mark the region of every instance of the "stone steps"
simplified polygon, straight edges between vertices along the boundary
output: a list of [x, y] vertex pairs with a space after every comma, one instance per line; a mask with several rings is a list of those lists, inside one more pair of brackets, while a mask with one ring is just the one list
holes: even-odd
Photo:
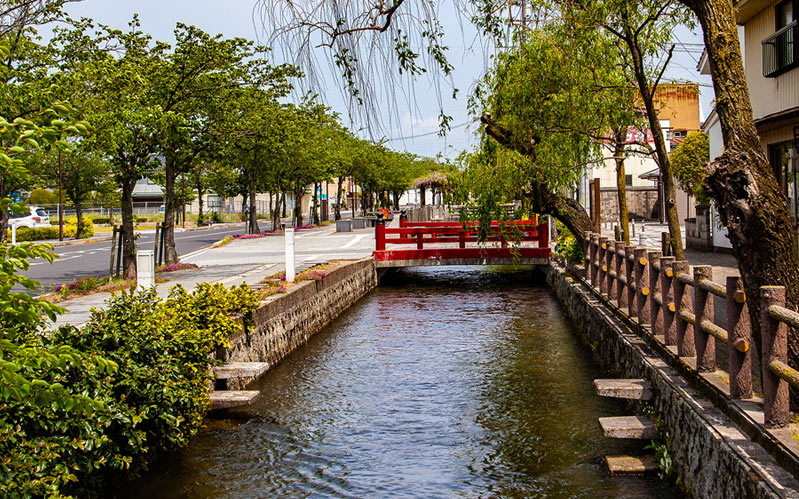
[[256, 400], [260, 397], [260, 392], [251, 390], [233, 391], [222, 390], [220, 391], [214, 391], [210, 393], [210, 406], [211, 410], [226, 409], [251, 405]]
[[643, 379], [597, 379], [593, 381], [596, 391], [599, 396], [625, 399], [646, 401], [652, 398], [651, 384], [647, 381]]
[[606, 456], [606, 462], [611, 476], [643, 476], [644, 474], [653, 472], [658, 470], [658, 464], [654, 456], [643, 456], [639, 457], [631, 456]]
[[614, 438], [637, 439], [652, 439], [656, 437], [656, 426], [653, 420], [639, 416], [624, 416], [622, 417], [611, 417], [599, 418], [599, 422], [606, 437]]
[[247, 378], [252, 377], [258, 377], [268, 370], [270, 364], [263, 362], [233, 362], [220, 366], [214, 367], [213, 371], [217, 379]]

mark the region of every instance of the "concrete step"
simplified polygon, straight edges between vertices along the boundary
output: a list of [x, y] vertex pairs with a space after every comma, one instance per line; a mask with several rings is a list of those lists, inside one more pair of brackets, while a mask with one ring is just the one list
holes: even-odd
[[636, 400], [650, 400], [652, 396], [651, 384], [647, 381], [643, 379], [595, 379], [594, 385], [599, 396], [617, 398]]
[[654, 421], [645, 417], [637, 416], [626, 416], [622, 417], [611, 417], [599, 418], [599, 422], [603, 430], [606, 437], [615, 438], [640, 439], [651, 439], [656, 437], [656, 427]]
[[210, 404], [212, 410], [233, 408], [238, 407], [247, 406], [253, 403], [260, 395], [260, 391], [215, 391], [210, 393]]
[[214, 373], [217, 379], [245, 378], [250, 377], [258, 377], [269, 369], [269, 364], [264, 362], [232, 362], [221, 366], [214, 367]]
[[647, 473], [653, 472], [658, 470], [658, 464], [654, 456], [643, 456], [639, 457], [631, 456], [606, 456], [606, 462], [611, 476], [642, 476]]

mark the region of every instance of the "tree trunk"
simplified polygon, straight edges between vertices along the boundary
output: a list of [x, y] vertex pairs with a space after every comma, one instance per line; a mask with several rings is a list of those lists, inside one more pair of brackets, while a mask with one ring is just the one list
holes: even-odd
[[136, 179], [124, 179], [121, 183], [122, 190], [121, 197], [121, 207], [122, 225], [121, 225], [123, 244], [123, 278], [136, 277], [136, 253], [134, 227], [133, 205], [132, 194], [136, 183]]
[[394, 204], [394, 210], [397, 211], [400, 209], [400, 200], [401, 194], [398, 190], [393, 192]]
[[166, 266], [173, 265], [179, 262], [174, 238], [175, 218], [175, 214], [177, 210], [175, 192], [175, 184], [177, 176], [174, 160], [168, 154], [165, 160], [165, 178], [164, 193], [165, 203], [164, 222], [162, 228], [164, 240], [164, 262]]
[[[320, 221], [319, 222], [318, 203], [318, 189], [316, 181], [314, 184], [313, 205], [312, 210], [312, 216], [313, 224], [319, 225]], [[318, 187], [321, 188], [321, 186]]]
[[425, 187], [426, 186], [422, 185], [420, 187], [419, 185], [420, 197], [420, 206], [425, 206]]
[[83, 221], [82, 204], [80, 201], [76, 201], [72, 200], [75, 207], [77, 220], [76, 234], [75, 237], [77, 239], [81, 239], [84, 234]]
[[253, 177], [251, 177], [249, 187], [249, 234], [260, 234], [260, 229], [258, 223], [257, 211], [256, 206], [256, 179]]
[[629, 23], [625, 23], [624, 30], [625, 40], [631, 53], [631, 57], [638, 89], [646, 111], [650, 130], [653, 136], [657, 161], [661, 174], [663, 186], [665, 211], [673, 253], [676, 260], [684, 260], [684, 253], [678, 211], [677, 212], [674, 178], [661, 126], [657, 114], [654, 101], [656, 88], [650, 87], [647, 78], [641, 51]]
[[[781, 189], [763, 150], [754, 121], [739, 45], [734, 6], [730, 0], [681, 1], [694, 11], [702, 27], [716, 95], [716, 109], [721, 127], [725, 152], [709, 165], [705, 186], [716, 204], [723, 223], [727, 226], [731, 243], [745, 286], [755, 342], [761, 352], [759, 317], [760, 285], [778, 285], [786, 287], [787, 306], [796, 311], [799, 300], [799, 262], [795, 249], [788, 201]], [[794, 367], [799, 366], [799, 331], [788, 329], [789, 364]], [[791, 391], [795, 402], [797, 393]]]
[[617, 189], [619, 208], [619, 223], [622, 234], [623, 241], [630, 244], [629, 223], [629, 215], [626, 194], [625, 158], [626, 154], [625, 149], [627, 130], [620, 128], [614, 131], [614, 157], [616, 169], [616, 175]]
[[205, 225], [204, 220], [204, 214], [203, 209], [204, 205], [203, 198], [205, 192], [201, 184], [202, 183], [197, 183], [196, 186], [198, 194], [198, 219], [197, 224], [198, 226]]
[[335, 220], [341, 220], [341, 200], [343, 193], [343, 185], [344, 179], [343, 175], [338, 177], [337, 194], [336, 199], [337, 201], [335, 207]]
[[299, 181], [295, 185], [295, 207], [294, 211], [295, 221], [295, 227], [303, 225], [302, 202], [304, 188], [301, 192]]

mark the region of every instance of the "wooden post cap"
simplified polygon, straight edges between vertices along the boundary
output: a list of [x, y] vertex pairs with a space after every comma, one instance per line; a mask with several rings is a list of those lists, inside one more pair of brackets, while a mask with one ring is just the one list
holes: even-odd
[[735, 343], [735, 349], [742, 353], [747, 353], [745, 352], [749, 351], [750, 346], [749, 342], [744, 339], [738, 339]]
[[648, 262], [646, 258], [645, 257], [641, 257], [643, 258], [640, 258], [639, 263], [642, 265], [646, 265]]

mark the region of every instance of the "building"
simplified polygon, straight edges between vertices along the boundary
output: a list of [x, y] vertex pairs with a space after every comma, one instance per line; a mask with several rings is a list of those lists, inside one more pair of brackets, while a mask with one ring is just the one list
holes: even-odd
[[[657, 94], [658, 106], [658, 117], [668, 147], [675, 147], [689, 134], [700, 130], [698, 84], [673, 82], [660, 84]], [[660, 219], [663, 208], [662, 189], [659, 180], [659, 168], [653, 156], [630, 153], [625, 160], [627, 203], [631, 218], [639, 219]], [[613, 222], [618, 220], [618, 200], [615, 165], [611, 145], [606, 145], [603, 149], [604, 160], [599, 167], [589, 172], [589, 178], [600, 178], [602, 211], [602, 220]], [[676, 201], [680, 221], [695, 216], [694, 200], [677, 186]], [[630, 143], [647, 143], [654, 149], [654, 139], [650, 130], [645, 133], [631, 128], [628, 132], [626, 140]]]
[[[797, 149], [799, 138], [799, 41], [799, 3], [792, 0], [741, 0], [736, 5], [739, 34], [746, 78], [755, 122], [762, 145], [775, 174], [791, 204], [792, 215], [796, 221], [798, 199], [794, 187], [797, 183]], [[710, 137], [710, 155], [712, 159], [722, 154], [723, 146], [718, 118], [714, 110], [705, 121], [702, 127]], [[724, 248], [731, 247], [718, 217], [714, 214], [714, 246]], [[697, 65], [702, 74], [710, 74], [709, 61], [705, 52]]]

